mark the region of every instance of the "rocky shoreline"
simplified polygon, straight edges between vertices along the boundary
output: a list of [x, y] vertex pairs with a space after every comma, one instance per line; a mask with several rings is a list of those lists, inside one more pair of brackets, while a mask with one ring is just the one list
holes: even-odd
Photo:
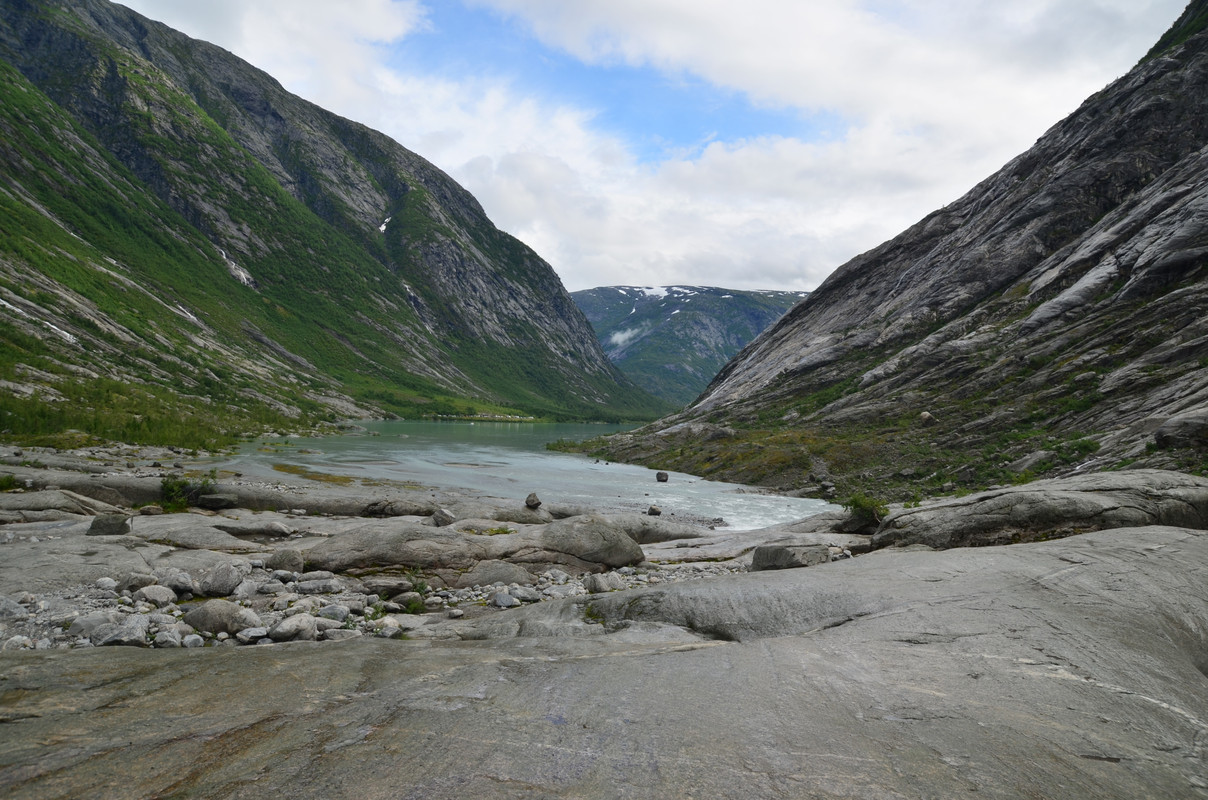
[[[6, 797], [259, 796], [537, 797], [864, 797], [917, 796], [1208, 797], [1203, 745], [1208, 719], [1208, 479], [1173, 472], [1135, 470], [1040, 482], [891, 508], [879, 520], [834, 512], [759, 531], [726, 531], [655, 516], [558, 507], [535, 496], [504, 499], [392, 486], [331, 486], [215, 475], [181, 453], [115, 448], [99, 452], [0, 452], [0, 625], [0, 786]], [[189, 501], [175, 514], [165, 494], [174, 486]]]

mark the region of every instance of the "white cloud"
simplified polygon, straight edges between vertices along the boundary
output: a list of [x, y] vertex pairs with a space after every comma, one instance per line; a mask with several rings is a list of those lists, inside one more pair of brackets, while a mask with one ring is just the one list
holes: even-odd
[[791, 0], [493, 0], [473, 2], [524, 22], [542, 42], [591, 64], [644, 66], [733, 89], [761, 104], [808, 113], [823, 110], [848, 122], [831, 141], [809, 142], [777, 135], [720, 142], [643, 164], [627, 141], [599, 130], [588, 99], [578, 108], [550, 101], [490, 73], [460, 81], [403, 73], [390, 66], [389, 48], [427, 24], [420, 0], [363, 0], [353, 7], [319, 0], [210, 0], [128, 0], [134, 9], [230, 49], [320, 105], [378, 128], [448, 171], [478, 197], [496, 224], [520, 237], [554, 265], [570, 289], [623, 284], [709, 284], [737, 288], [813, 289], [830, 270], [956, 197], [1018, 153], [1086, 97], [1129, 68], [1181, 11], [1182, 0], [842, 0], [807, 3]]

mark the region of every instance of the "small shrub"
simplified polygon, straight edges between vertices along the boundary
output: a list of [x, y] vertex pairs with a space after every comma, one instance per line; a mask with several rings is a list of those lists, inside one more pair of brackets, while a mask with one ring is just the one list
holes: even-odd
[[0, 475], [0, 491], [10, 491], [18, 487], [18, 482], [14, 475], [10, 474]]
[[856, 521], [880, 523], [884, 516], [888, 514], [888, 507], [883, 501], [869, 496], [861, 492], [856, 492], [843, 501], [842, 506]]

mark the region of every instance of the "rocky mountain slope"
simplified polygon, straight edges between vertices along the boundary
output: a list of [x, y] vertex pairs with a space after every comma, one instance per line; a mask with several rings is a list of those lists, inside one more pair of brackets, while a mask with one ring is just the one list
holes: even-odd
[[607, 448], [612, 457], [795, 488], [866, 489], [897, 496], [1024, 479], [1032, 475], [1143, 464], [1203, 471], [1204, 420], [1208, 414], [1208, 107], [1208, 2], [1195, 0], [1159, 45], [1128, 74], [1094, 96], [996, 174], [897, 237], [841, 266], [815, 292], [732, 359], [692, 407], [634, 437], [619, 437]]
[[552, 269], [526, 246], [493, 226], [473, 197], [431, 164], [379, 133], [330, 113], [286, 92], [276, 81], [220, 48], [184, 36], [105, 0], [12, 2], [0, 5], [0, 243], [1, 428], [20, 431], [72, 426], [123, 439], [188, 418], [188, 427], [231, 428], [266, 421], [344, 415], [496, 412], [571, 417], [642, 416], [661, 408], [613, 368]]
[[685, 405], [697, 398], [709, 382], [736, 353], [809, 293], [780, 291], [748, 291], [691, 286], [645, 287], [617, 286], [571, 292], [571, 296], [592, 325], [607, 355], [629, 378], [653, 394], [678, 405]]

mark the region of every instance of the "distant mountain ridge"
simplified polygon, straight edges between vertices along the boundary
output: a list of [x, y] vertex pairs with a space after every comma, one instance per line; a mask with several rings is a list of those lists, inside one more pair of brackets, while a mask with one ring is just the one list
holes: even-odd
[[495, 228], [474, 198], [433, 165], [383, 135], [290, 95], [272, 78], [220, 48], [190, 38], [105, 0], [7, 0], [0, 7], [0, 265], [1, 403], [11, 429], [28, 429], [44, 411], [30, 397], [55, 398], [60, 421], [94, 425], [72, 409], [95, 407], [96, 380], [112, 380], [145, 397], [116, 424], [132, 436], [156, 407], [170, 407], [207, 425], [234, 427], [257, 419], [359, 415], [498, 412], [563, 417], [649, 417], [664, 406], [628, 382], [602, 353], [588, 324], [549, 265], [522, 243]]
[[614, 286], [571, 292], [571, 296], [592, 325], [606, 354], [629, 378], [655, 395], [681, 406], [697, 398], [717, 372], [732, 356], [809, 293], [784, 291], [737, 290], [696, 286], [674, 286], [654, 287]]
[[841, 266], [818, 289], [735, 356], [691, 407], [632, 436], [616, 437], [605, 450], [611, 457], [810, 492], [825, 486], [903, 497], [1082, 470], [1153, 466], [1208, 473], [1208, 93], [1208, 0], [1195, 0], [1153, 51], [1129, 73], [1092, 97], [1002, 170], [900, 235]]

